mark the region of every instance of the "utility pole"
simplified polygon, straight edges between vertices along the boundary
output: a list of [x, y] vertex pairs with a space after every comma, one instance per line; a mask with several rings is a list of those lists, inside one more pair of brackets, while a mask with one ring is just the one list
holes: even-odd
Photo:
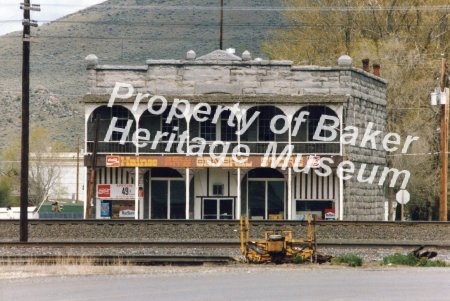
[[223, 4], [224, 6], [223, 0], [221, 0], [220, 3], [221, 7], [220, 5], [220, 42], [219, 49], [222, 50], [223, 50]]
[[76, 197], [75, 201], [78, 205], [79, 197], [79, 174], [80, 156], [80, 140], [78, 135], [77, 140], [77, 147], [76, 164]]
[[447, 80], [447, 63], [446, 59], [442, 56], [441, 67], [440, 88], [440, 92], [445, 94], [445, 102], [441, 108], [440, 133], [440, 138], [441, 148], [440, 152], [441, 156], [440, 185], [440, 193], [439, 216], [439, 221], [448, 221], [447, 212], [447, 195], [448, 161], [448, 133], [449, 111], [449, 96], [446, 92]]
[[29, 72], [30, 50], [30, 26], [37, 26], [37, 22], [30, 19], [30, 10], [40, 11], [40, 5], [30, 5], [30, 0], [25, 0], [25, 2], [21, 4], [20, 8], [23, 9], [23, 51], [22, 74], [22, 121], [21, 144], [21, 172], [20, 177], [21, 181], [20, 186], [20, 242], [28, 242], [28, 182], [29, 168]]
[[95, 193], [95, 180], [96, 176], [97, 154], [97, 149], [99, 137], [100, 125], [100, 115], [97, 115], [95, 122], [95, 135], [94, 139], [92, 152], [91, 156], [91, 165], [89, 169], [89, 179], [87, 195], [86, 206], [85, 218], [90, 219], [92, 214], [91, 201], [93, 200]]

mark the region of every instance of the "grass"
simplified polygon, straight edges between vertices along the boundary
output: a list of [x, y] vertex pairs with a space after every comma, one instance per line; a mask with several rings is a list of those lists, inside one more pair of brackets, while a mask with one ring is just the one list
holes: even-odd
[[389, 255], [383, 258], [383, 264], [386, 265], [403, 265], [410, 266], [433, 267], [447, 267], [450, 265], [446, 262], [441, 260], [432, 260], [425, 258], [418, 259], [412, 254], [408, 254], [406, 255], [398, 253], [394, 253], [396, 254]]
[[293, 258], [292, 262], [295, 264], [301, 264], [305, 262], [305, 258], [301, 255], [300, 254], [296, 254]]
[[342, 254], [344, 255], [339, 255], [331, 259], [331, 264], [336, 265], [345, 265], [345, 264], [351, 267], [353, 267], [362, 266], [363, 260], [361, 257], [355, 254]]

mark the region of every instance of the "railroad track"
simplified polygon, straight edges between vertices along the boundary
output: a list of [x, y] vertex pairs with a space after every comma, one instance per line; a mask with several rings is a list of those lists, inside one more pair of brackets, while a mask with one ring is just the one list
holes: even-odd
[[128, 256], [106, 255], [76, 256], [78, 255], [65, 256], [55, 255], [36, 255], [32, 256], [0, 256], [0, 265], [23, 265], [28, 264], [45, 265], [68, 264], [110, 265], [116, 265], [120, 264], [133, 265], [202, 265], [206, 263], [219, 265], [236, 262], [236, 259], [230, 256], [186, 256], [180, 255], [176, 256], [152, 255], [138, 255]]
[[[227, 220], [214, 221], [210, 220], [29, 220], [29, 243], [18, 243], [19, 233], [19, 220], [0, 220], [0, 256], [7, 254], [11, 255], [41, 254], [75, 254], [79, 253], [102, 255], [119, 254], [115, 250], [124, 249], [130, 250], [130, 254], [194, 254], [239, 254], [239, 221]], [[318, 250], [338, 250], [342, 252], [367, 249], [381, 249], [394, 252], [398, 250], [405, 253], [422, 245], [444, 251], [443, 253], [450, 254], [450, 223], [440, 222], [394, 222], [372, 221], [317, 221], [316, 228]], [[264, 231], [270, 229], [292, 229], [294, 237], [298, 239], [306, 237], [306, 221], [251, 220], [250, 239], [260, 239], [264, 237]], [[39, 252], [31, 250], [31, 248], [39, 249]]]
[[[30, 248], [37, 247], [60, 248], [74, 247], [81, 248], [239, 248], [240, 244], [239, 241], [168, 241], [120, 242], [90, 241], [86, 242], [46, 241], [18, 242], [10, 241], [0, 242], [0, 247], [9, 247]], [[422, 246], [444, 249], [450, 249], [450, 244], [442, 243], [419, 242], [391, 241], [382, 242], [378, 241], [317, 241], [318, 247], [330, 247], [353, 248], [365, 247], [376, 248], [412, 248]], [[294, 242], [294, 246], [300, 246], [305, 244], [300, 242]]]
[[[118, 242], [96, 242], [92, 241], [86, 242], [70, 242], [36, 241], [24, 243], [8, 241], [10, 242], [0, 242], [0, 265], [15, 264], [75, 264], [108, 265], [126, 264], [135, 265], [196, 265], [211, 264], [222, 265], [242, 260], [239, 251], [240, 242], [236, 241], [175, 241]], [[442, 244], [433, 244], [417, 242], [402, 242], [346, 241], [326, 241], [318, 243], [318, 251], [326, 253], [332, 249], [340, 249], [347, 253], [357, 253], [361, 250], [367, 249], [377, 251], [382, 250], [394, 252], [408, 253], [422, 245], [438, 252], [450, 253], [450, 245]], [[218, 252], [207, 250], [215, 248], [223, 251], [218, 253], [231, 255], [211, 255]]]

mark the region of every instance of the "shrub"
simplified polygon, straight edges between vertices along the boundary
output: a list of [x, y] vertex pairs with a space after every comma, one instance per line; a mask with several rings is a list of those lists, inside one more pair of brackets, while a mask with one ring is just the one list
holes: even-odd
[[331, 259], [331, 263], [337, 265], [346, 264], [351, 267], [362, 266], [363, 261], [361, 257], [357, 255], [353, 254], [346, 254], [342, 255], [339, 255]]
[[404, 255], [399, 253], [394, 253], [396, 254], [389, 255], [383, 258], [383, 264], [388, 265], [388, 264], [403, 265], [414, 266], [416, 265], [418, 260], [417, 259], [413, 254]]
[[428, 267], [445, 267], [449, 266], [447, 263], [447, 262], [440, 260], [430, 260], [426, 258], [422, 258], [418, 261], [417, 265], [419, 266]]
[[296, 254], [293, 258], [293, 260], [292, 260], [294, 264], [300, 264], [304, 263], [305, 259], [302, 255], [298, 254]]
[[421, 258], [419, 259], [412, 254], [405, 255], [397, 253], [396, 253], [392, 255], [389, 255], [383, 258], [383, 264], [388, 265], [388, 264], [401, 265], [413, 266], [430, 267], [445, 267], [449, 266], [446, 261], [438, 260], [431, 260], [427, 258]]

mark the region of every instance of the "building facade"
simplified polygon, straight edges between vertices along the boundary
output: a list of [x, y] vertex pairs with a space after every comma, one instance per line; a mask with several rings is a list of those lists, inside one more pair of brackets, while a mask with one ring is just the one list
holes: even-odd
[[[378, 76], [353, 67], [351, 57], [341, 56], [336, 67], [296, 66], [290, 61], [252, 59], [247, 51], [240, 57], [229, 51], [217, 50], [200, 57], [190, 50], [182, 60], [149, 60], [143, 66], [122, 66], [100, 65], [95, 54], [86, 57], [89, 91], [85, 98], [86, 149], [85, 166], [90, 167], [96, 152], [95, 194], [92, 201], [97, 218], [182, 219], [237, 219], [242, 215], [247, 215], [252, 219], [304, 219], [306, 212], [312, 212], [320, 218], [334, 218], [342, 220], [384, 220], [386, 210], [385, 183], [381, 183], [381, 172], [386, 165], [386, 151], [380, 146], [362, 145], [361, 139], [367, 130], [384, 132], [386, 127], [386, 82]], [[370, 183], [359, 181], [358, 174], [366, 180], [375, 166], [380, 170]], [[355, 139], [341, 139], [347, 132], [349, 125]], [[342, 165], [344, 161], [351, 161], [355, 169], [351, 172], [350, 164]], [[376, 137], [376, 144], [381, 143], [380, 137]]]

